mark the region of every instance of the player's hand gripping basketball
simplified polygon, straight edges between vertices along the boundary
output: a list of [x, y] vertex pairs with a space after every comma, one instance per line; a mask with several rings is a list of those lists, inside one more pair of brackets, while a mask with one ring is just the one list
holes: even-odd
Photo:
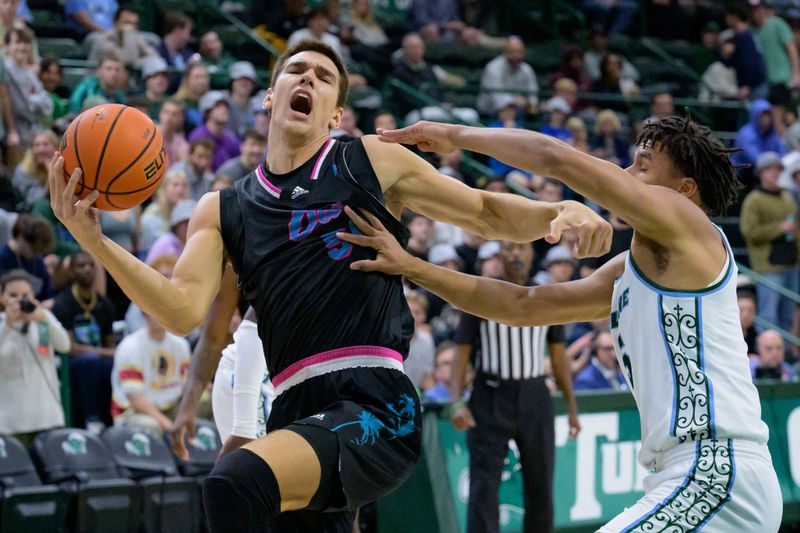
[[80, 168], [75, 169], [67, 183], [64, 178], [64, 158], [57, 152], [51, 164], [48, 180], [51, 204], [54, 214], [64, 225], [78, 242], [85, 248], [98, 241], [101, 236], [100, 226], [91, 207], [99, 195], [99, 191], [95, 190], [83, 199], [78, 201], [75, 196], [76, 186], [81, 179], [82, 173]]
[[450, 139], [450, 135], [454, 127], [453, 125], [423, 121], [420, 121], [411, 126], [395, 130], [390, 130], [378, 129], [377, 132], [380, 141], [412, 145], [416, 145], [421, 150], [427, 152], [440, 152], [447, 153], [452, 152], [456, 148]]
[[375, 249], [378, 253], [375, 260], [362, 260], [354, 262], [350, 265], [350, 269], [368, 272], [373, 271], [378, 271], [393, 275], [402, 275], [409, 264], [413, 259], [411, 255], [407, 253], [395, 238], [374, 215], [362, 210], [362, 217], [349, 207], [345, 207], [345, 211], [363, 235], [359, 235], [343, 232], [338, 232], [337, 237], [342, 240], [360, 246]]

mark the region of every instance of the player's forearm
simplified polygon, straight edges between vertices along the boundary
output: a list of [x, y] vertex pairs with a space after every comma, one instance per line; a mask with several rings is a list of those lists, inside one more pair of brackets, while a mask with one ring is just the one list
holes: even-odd
[[404, 275], [417, 284], [436, 294], [463, 311], [483, 318], [510, 325], [517, 325], [521, 318], [529, 318], [520, 316], [520, 304], [528, 295], [528, 288], [498, 280], [464, 274], [437, 266], [413, 257], [404, 271]]
[[200, 309], [192, 295], [176, 286], [167, 278], [132, 255], [107, 237], [103, 236], [87, 246], [87, 242], [80, 244], [101, 263], [128, 297], [147, 315], [153, 318], [164, 327], [178, 335], [184, 336], [190, 333], [202, 320], [205, 309]]
[[182, 390], [180, 410], [194, 413], [203, 393], [213, 377], [219, 362], [224, 344], [224, 340], [215, 342], [206, 335], [202, 335], [194, 350], [190, 362], [187, 378]]
[[551, 363], [553, 372], [558, 388], [562, 393], [570, 413], [577, 414], [577, 406], [573, 389], [571, 365], [566, 356], [566, 351], [562, 345], [555, 349], [551, 349]]
[[457, 355], [452, 371], [452, 377], [449, 388], [452, 401], [456, 402], [462, 399], [466, 372], [468, 365], [471, 348], [469, 345], [458, 345]]
[[485, 225], [485, 230], [481, 232], [483, 237], [490, 240], [496, 240], [501, 239], [524, 243], [533, 241], [544, 237], [549, 231], [551, 221], [557, 217], [559, 212], [566, 204], [562, 202], [557, 203], [533, 201], [516, 195], [482, 192], [483, 200], [483, 211], [481, 218]]

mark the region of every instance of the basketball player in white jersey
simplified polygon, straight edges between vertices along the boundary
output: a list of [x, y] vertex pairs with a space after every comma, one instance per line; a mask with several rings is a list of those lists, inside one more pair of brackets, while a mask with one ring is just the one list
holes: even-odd
[[[762, 421], [758, 394], [750, 379], [746, 346], [739, 323], [736, 290], [736, 265], [724, 234], [708, 218], [721, 214], [734, 199], [739, 185], [727, 150], [708, 130], [687, 118], [671, 117], [644, 126], [633, 165], [626, 169], [585, 154], [556, 139], [533, 132], [509, 129], [486, 129], [426, 123], [382, 133], [381, 140], [416, 145], [427, 151], [447, 152], [459, 148], [487, 154], [514, 167], [561, 180], [578, 193], [604, 207], [631, 225], [635, 231], [630, 251], [616, 257], [586, 279], [562, 284], [527, 287], [455, 273], [418, 260], [406, 253], [371, 214], [364, 220], [348, 208], [349, 214], [364, 235], [340, 234], [340, 239], [379, 250], [377, 260], [352, 263], [353, 269], [401, 274], [469, 313], [518, 327], [587, 321], [610, 316], [617, 354], [640, 413], [642, 440], [639, 462], [652, 473], [645, 479], [645, 496], [599, 530], [603, 533], [668, 531], [672, 532], [767, 533], [778, 531], [782, 514], [781, 492], [767, 447], [768, 429]], [[556, 228], [546, 239], [556, 243], [560, 233]]]
[[249, 308], [233, 336], [234, 342], [223, 349], [215, 376], [212, 394], [212, 406], [216, 425], [224, 444], [221, 454], [236, 448], [249, 441], [266, 435], [266, 422], [272, 401], [275, 395], [266, 367], [266, 361], [261, 340], [258, 335], [253, 309]]

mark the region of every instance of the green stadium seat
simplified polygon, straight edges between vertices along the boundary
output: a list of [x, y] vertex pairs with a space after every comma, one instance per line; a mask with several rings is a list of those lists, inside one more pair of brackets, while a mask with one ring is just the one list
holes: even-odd
[[86, 57], [86, 51], [83, 46], [73, 39], [69, 38], [47, 37], [41, 37], [37, 39], [40, 56], [51, 56], [59, 58], [79, 58]]

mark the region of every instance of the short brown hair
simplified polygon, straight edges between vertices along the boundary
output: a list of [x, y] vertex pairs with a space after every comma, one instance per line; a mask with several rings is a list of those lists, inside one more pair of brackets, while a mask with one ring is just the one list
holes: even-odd
[[215, 149], [215, 144], [213, 140], [209, 138], [205, 137], [200, 137], [193, 140], [190, 144], [190, 154], [194, 152], [198, 147], [203, 147], [207, 149], [213, 153]]
[[192, 20], [187, 16], [185, 14], [178, 11], [169, 11], [164, 14], [164, 19], [163, 34], [168, 34], [175, 30], [184, 28], [188, 25], [192, 25]]
[[271, 82], [271, 86], [274, 86], [286, 63], [291, 57], [305, 51], [310, 51], [319, 53], [331, 59], [335, 65], [340, 76], [337, 101], [337, 107], [343, 107], [347, 99], [349, 87], [349, 82], [348, 73], [343, 61], [333, 48], [321, 42], [309, 40], [303, 40], [290, 48], [283, 54], [279, 57], [274, 66]]
[[250, 139], [262, 144], [267, 142], [265, 135], [258, 131], [252, 128], [247, 128], [244, 133], [242, 140], [243, 142]]
[[9, 271], [0, 277], [0, 292], [4, 291], [9, 284], [18, 281], [26, 281], [32, 288], [34, 284], [32, 276], [28, 272], [23, 269], [17, 268]]
[[53, 230], [48, 221], [39, 215], [29, 214], [21, 214], [14, 225], [12, 231], [12, 237], [15, 239], [22, 239], [31, 245], [35, 252], [42, 254], [49, 253], [53, 248], [55, 238]]
[[6, 33], [4, 41], [6, 45], [10, 44], [11, 38], [14, 35], [16, 35], [18, 40], [24, 43], [31, 44], [33, 43], [34, 35], [32, 31], [26, 27], [21, 27], [17, 28], [12, 28]]

